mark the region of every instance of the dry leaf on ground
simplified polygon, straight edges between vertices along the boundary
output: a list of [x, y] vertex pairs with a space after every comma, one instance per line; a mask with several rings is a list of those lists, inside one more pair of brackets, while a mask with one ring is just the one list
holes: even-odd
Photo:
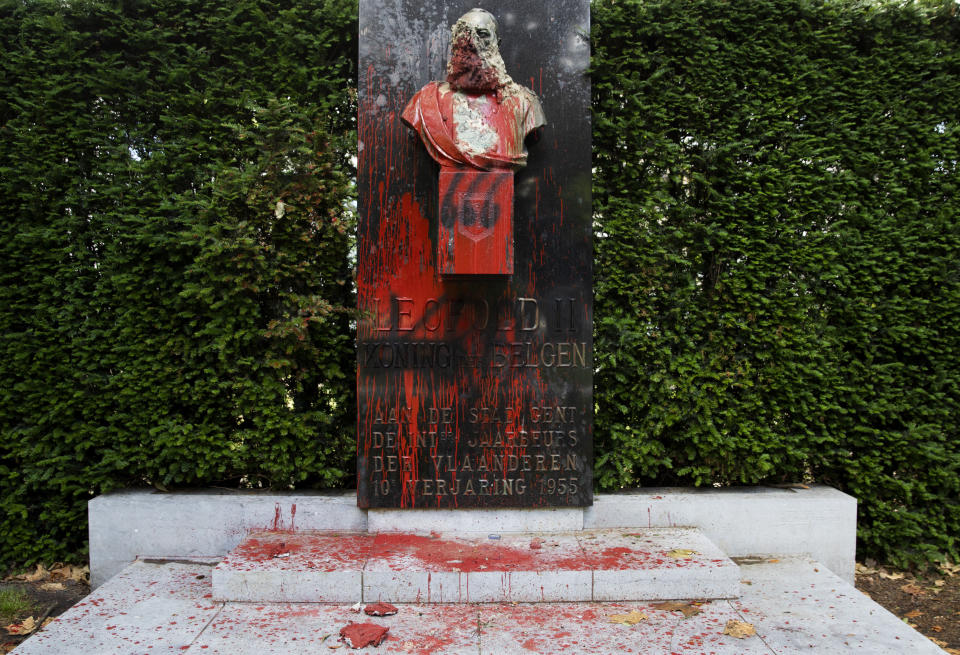
[[924, 614], [923, 613], [923, 612], [919, 610], [913, 610], [909, 612], [907, 612], [904, 616], [907, 618], [916, 618]]
[[902, 573], [896, 572], [892, 573], [885, 571], [887, 570], [880, 569], [879, 574], [881, 578], [892, 580], [897, 580], [902, 579], [906, 576]]
[[31, 582], [36, 582], [47, 579], [51, 573], [41, 564], [38, 564], [35, 571], [31, 573], [27, 573], [8, 577], [4, 580], [13, 580]]
[[39, 627], [35, 618], [31, 616], [20, 623], [16, 623], [5, 626], [7, 633], [11, 635], [27, 635], [32, 633]]
[[867, 575], [871, 575], [875, 574], [879, 571], [874, 568], [868, 567], [858, 562], [855, 566], [855, 570], [856, 574]]
[[724, 629], [723, 634], [740, 639], [756, 635], [756, 630], [752, 624], [736, 620], [729, 620]]
[[913, 596], [919, 596], [924, 594], [924, 589], [913, 583], [908, 583], [900, 587], [901, 591], [902, 591]]
[[64, 584], [59, 582], [47, 582], [40, 585], [40, 589], [46, 591], [61, 591], [65, 589]]
[[688, 559], [693, 555], [698, 554], [697, 551], [692, 550], [688, 549], [674, 549], [667, 553], [668, 557], [679, 559]]
[[89, 580], [89, 566], [62, 565], [62, 566], [50, 568], [50, 579], [62, 579], [71, 580], [82, 583], [87, 583]]
[[621, 624], [631, 626], [647, 619], [647, 615], [637, 610], [633, 610], [626, 614], [616, 614], [609, 617], [609, 622], [616, 624]]
[[668, 611], [679, 611], [683, 613], [685, 619], [699, 614], [701, 610], [696, 606], [692, 604], [673, 601], [658, 603], [653, 605], [654, 608]]

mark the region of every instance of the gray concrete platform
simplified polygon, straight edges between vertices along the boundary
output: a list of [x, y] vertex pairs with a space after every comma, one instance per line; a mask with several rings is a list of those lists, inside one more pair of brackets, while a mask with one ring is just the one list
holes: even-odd
[[[858, 653], [873, 655], [944, 655], [944, 651], [815, 561], [800, 557], [741, 565], [742, 586], [740, 599], [704, 602], [692, 617], [644, 602], [585, 603], [400, 605], [397, 615], [375, 618], [353, 611], [350, 604], [265, 604], [214, 601], [211, 577], [214, 562], [136, 562], [94, 591], [91, 595], [13, 651], [17, 655], [136, 655], [161, 653], [195, 655], [301, 655], [350, 651], [338, 641], [339, 630], [353, 621], [374, 623], [390, 628], [386, 642], [369, 652], [438, 654], [603, 653], [762, 655]], [[728, 620], [752, 623], [757, 635], [739, 639], [723, 634]], [[632, 625], [616, 622], [619, 614], [636, 617], [646, 616]]]
[[689, 527], [502, 534], [426, 534], [397, 533], [255, 532], [225, 557], [213, 572], [214, 599], [228, 601], [273, 602], [365, 602], [442, 603], [557, 602], [733, 598], [740, 594], [740, 572], [737, 566], [698, 530]]
[[138, 558], [223, 557], [252, 532], [264, 530], [370, 532], [468, 533], [555, 532], [623, 528], [629, 529], [688, 527], [698, 528], [728, 556], [771, 555], [805, 556], [819, 561], [846, 581], [853, 583], [856, 539], [856, 499], [832, 488], [814, 485], [809, 488], [784, 489], [764, 487], [717, 489], [649, 488], [595, 496], [591, 508], [422, 510], [358, 509], [354, 493], [286, 493], [203, 490], [166, 493], [146, 489], [117, 491], [94, 498], [88, 503], [91, 582], [96, 588]]

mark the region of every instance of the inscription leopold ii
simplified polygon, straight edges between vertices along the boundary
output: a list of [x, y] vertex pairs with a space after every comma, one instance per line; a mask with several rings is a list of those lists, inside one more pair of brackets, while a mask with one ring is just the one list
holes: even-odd
[[[484, 507], [583, 506], [592, 500], [592, 346], [589, 101], [587, 77], [589, 18], [587, 0], [524, 9], [524, 16], [507, 0], [489, 3], [481, 11], [464, 2], [361, 1], [358, 297], [362, 317], [358, 325], [358, 503], [364, 507]], [[451, 11], [460, 18], [437, 20]]]

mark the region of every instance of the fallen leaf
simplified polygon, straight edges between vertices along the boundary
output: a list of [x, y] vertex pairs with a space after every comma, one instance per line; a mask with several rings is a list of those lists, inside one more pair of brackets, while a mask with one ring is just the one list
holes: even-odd
[[748, 580], [742, 580], [741, 583], [745, 585], [752, 585], [752, 581]]
[[387, 616], [397, 614], [399, 608], [389, 603], [378, 602], [378, 603], [367, 605], [364, 609], [365, 613], [370, 616]]
[[50, 573], [42, 564], [38, 564], [35, 571], [32, 573], [28, 573], [12, 577], [7, 579], [20, 580], [28, 582], [37, 582], [49, 578]]
[[724, 635], [726, 635], [741, 639], [756, 635], [756, 630], [752, 624], [732, 619], [727, 622], [723, 632]]
[[895, 572], [894, 573], [890, 573], [880, 568], [879, 575], [882, 579], [897, 580], [902, 579], [906, 576], [902, 573]]
[[40, 585], [40, 589], [46, 591], [60, 591], [65, 589], [64, 584], [59, 582], [47, 582]]
[[365, 647], [369, 645], [378, 646], [385, 640], [390, 628], [370, 623], [351, 623], [340, 630], [340, 637], [342, 641], [352, 648], [357, 649]]
[[947, 642], [935, 638], [929, 637], [928, 637], [930, 641], [931, 641], [942, 648], [948, 646]]
[[766, 562], [769, 563], [777, 563], [781, 560], [777, 559], [767, 559]]
[[328, 649], [338, 649], [342, 647], [344, 645], [339, 643], [337, 644], [330, 645], [329, 644]]
[[685, 618], [689, 618], [700, 613], [700, 609], [692, 604], [673, 601], [668, 602], [658, 603], [653, 605], [654, 608], [669, 611], [678, 611], [682, 612]]
[[954, 564], [948, 561], [945, 561], [940, 564], [940, 569], [945, 573], [950, 576], [960, 573], [960, 564]]
[[942, 626], [938, 625], [934, 625], [930, 627], [931, 630], [937, 633], [938, 633], [942, 632], [944, 628]]
[[32, 633], [39, 627], [34, 617], [31, 616], [20, 623], [11, 624], [6, 626], [5, 628], [8, 634], [13, 635], [27, 635]]
[[11, 642], [8, 643], [0, 644], [0, 653], [6, 654], [11, 652], [18, 644]]
[[941, 579], [942, 580], [937, 580], [933, 583], [935, 587], [942, 587], [946, 585], [945, 581]]
[[616, 614], [609, 617], [609, 622], [616, 624], [621, 624], [631, 626], [647, 619], [647, 615], [637, 610], [633, 610], [626, 614]]
[[668, 557], [679, 559], [689, 559], [692, 555], [699, 554], [695, 551], [690, 549], [674, 549], [666, 553]]
[[53, 568], [49, 571], [51, 579], [67, 579], [83, 583], [89, 583], [89, 567], [85, 566], [81, 567], [72, 565], [64, 565]]
[[902, 591], [913, 596], [919, 596], [924, 594], [924, 589], [913, 583], [908, 583], [900, 587], [901, 591]]
[[48, 617], [41, 623], [40, 628], [44, 628], [57, 619], [54, 617]]
[[950, 655], [960, 655], [960, 649], [953, 648], [949, 648], [944, 646], [945, 651]]
[[907, 618], [916, 618], [924, 614], [923, 613], [923, 612], [919, 610], [913, 610], [903, 615]]
[[855, 566], [855, 573], [862, 575], [872, 575], [878, 573], [877, 569], [866, 566], [858, 562]]

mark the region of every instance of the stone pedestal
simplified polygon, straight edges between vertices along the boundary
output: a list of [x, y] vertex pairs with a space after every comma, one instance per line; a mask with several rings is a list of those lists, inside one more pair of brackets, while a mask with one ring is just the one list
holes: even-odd
[[625, 601], [734, 598], [740, 594], [739, 568], [698, 530], [690, 528], [470, 535], [391, 533], [370, 534], [265, 532], [253, 534], [226, 556], [213, 572], [214, 597], [218, 600], [260, 602], [322, 602], [463, 603]]

